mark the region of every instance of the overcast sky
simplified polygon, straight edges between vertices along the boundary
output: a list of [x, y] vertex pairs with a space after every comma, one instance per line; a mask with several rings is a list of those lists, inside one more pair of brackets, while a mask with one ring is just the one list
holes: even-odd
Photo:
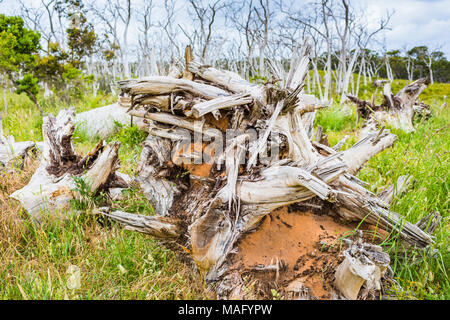
[[[376, 23], [381, 17], [385, 15], [387, 10], [395, 12], [391, 19], [390, 28], [392, 29], [385, 32], [385, 43], [388, 50], [394, 49], [411, 48], [418, 45], [426, 45], [432, 49], [439, 49], [445, 53], [448, 59], [450, 56], [450, 0], [350, 0], [354, 5], [366, 7], [368, 22]], [[0, 4], [0, 12], [11, 15], [18, 13], [18, 6], [16, 0], [3, 0]], [[301, 3], [308, 2], [305, 0], [295, 0]], [[38, 2], [40, 0], [32, 0]]]
[[369, 19], [377, 20], [386, 13], [387, 9], [392, 10], [396, 10], [391, 20], [391, 30], [386, 31], [386, 44], [388, 49], [396, 49], [406, 45], [409, 48], [420, 45], [426, 45], [432, 49], [438, 48], [446, 54], [447, 58], [450, 58], [450, 0], [358, 0], [358, 2], [363, 2], [367, 7], [367, 11]]

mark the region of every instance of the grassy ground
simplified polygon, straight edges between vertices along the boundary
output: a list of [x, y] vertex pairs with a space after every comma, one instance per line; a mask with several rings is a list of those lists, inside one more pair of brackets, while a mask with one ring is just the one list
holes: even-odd
[[[406, 134], [401, 131], [390, 128], [398, 137], [394, 147], [387, 150], [371, 159], [358, 175], [361, 179], [370, 183], [373, 192], [381, 192], [385, 186], [394, 182], [402, 175], [412, 175], [414, 179], [414, 184], [405, 194], [393, 201], [392, 209], [404, 216], [408, 221], [415, 223], [432, 211], [438, 211], [443, 218], [435, 234], [435, 242], [429, 249], [422, 258], [413, 257], [405, 260], [399, 253], [399, 243], [392, 241], [384, 243], [385, 248], [391, 255], [391, 263], [397, 279], [406, 292], [398, 293], [399, 298], [412, 299], [450, 299], [449, 268], [450, 264], [449, 217], [449, 195], [450, 179], [448, 174], [450, 167], [450, 141], [449, 137], [450, 117], [449, 107], [439, 110], [444, 101], [444, 96], [450, 96], [450, 84], [432, 84], [419, 97], [432, 107], [434, 116], [427, 121], [416, 119], [416, 131], [411, 134]], [[335, 144], [346, 134], [351, 135], [343, 149], [350, 147], [357, 139], [357, 134], [361, 124], [355, 125], [355, 113], [353, 107], [349, 113], [340, 111], [340, 107], [336, 106], [327, 110], [321, 111], [316, 118], [316, 123], [324, 127], [331, 145]], [[395, 80], [392, 86], [394, 94], [407, 83], [403, 80]], [[368, 91], [365, 96], [369, 98], [372, 92]]]
[[[214, 297], [198, 277], [169, 251], [147, 236], [124, 230], [119, 226], [100, 220], [90, 213], [91, 204], [86, 206], [86, 212], [77, 218], [63, 223], [46, 221], [40, 226], [34, 225], [17, 202], [9, 198], [9, 194], [26, 184], [39, 163], [35, 160], [22, 171], [2, 172], [0, 188], [0, 298], [5, 299], [206, 299]], [[413, 174], [416, 182], [408, 192], [394, 201], [393, 209], [414, 223], [432, 210], [439, 211], [443, 218], [436, 232], [436, 240], [421, 260], [406, 261], [399, 258], [397, 242], [391, 241], [383, 244], [391, 254], [392, 264], [397, 279], [406, 291], [397, 294], [399, 298], [412, 299], [450, 299], [449, 268], [448, 192], [449, 146], [449, 107], [438, 113], [444, 95], [450, 96], [450, 84], [433, 84], [420, 96], [432, 106], [435, 116], [428, 121], [416, 123], [417, 131], [411, 135], [395, 132], [399, 138], [394, 147], [373, 158], [360, 173], [360, 178], [372, 184], [372, 191], [377, 192], [403, 174]], [[14, 135], [17, 141], [28, 140], [42, 141], [41, 127], [42, 120], [32, 103], [23, 95], [8, 94], [9, 109], [4, 119], [4, 129], [6, 134]], [[315, 124], [323, 126], [332, 145], [346, 134], [351, 136], [344, 149], [356, 142], [360, 125], [355, 125], [354, 107], [350, 107], [345, 112], [338, 105], [318, 113]], [[141, 149], [140, 143], [146, 136], [134, 127], [117, 127], [117, 133], [108, 140], [119, 140], [122, 144], [119, 153], [122, 172], [133, 174]], [[115, 208], [138, 213], [152, 213], [152, 208], [136, 186], [126, 190], [124, 199], [110, 204]], [[94, 98], [88, 95], [74, 104], [78, 112], [111, 103], [115, 98], [107, 95]], [[84, 152], [90, 149], [96, 142], [87, 138], [83, 132], [76, 131], [74, 137], [77, 150]], [[46, 112], [56, 114], [61, 109], [68, 106], [54, 97], [41, 102]], [[81, 285], [80, 289], [69, 289], [72, 264], [80, 269]], [[400, 80], [393, 83], [393, 93], [405, 84]], [[370, 96], [372, 88], [362, 88], [362, 95]]]
[[[87, 211], [76, 219], [60, 223], [46, 220], [41, 227], [32, 223], [17, 201], [10, 199], [8, 195], [25, 185], [39, 164], [36, 159], [24, 171], [17, 170], [11, 173], [0, 172], [0, 278], [0, 299], [201, 299], [210, 297], [210, 293], [197, 276], [170, 251], [162, 247], [153, 239], [144, 235], [124, 230], [120, 226], [99, 221], [90, 212], [91, 206], [87, 206]], [[5, 134], [14, 136], [17, 141], [28, 140], [43, 141], [40, 129], [42, 121], [38, 111], [26, 97], [12, 94], [8, 96], [8, 113], [3, 120]], [[135, 127], [118, 127], [117, 133], [108, 140], [120, 140], [122, 144], [119, 153], [122, 172], [133, 174], [141, 149], [139, 145], [146, 135]], [[153, 209], [136, 186], [126, 190], [124, 199], [111, 204], [115, 208], [130, 212], [151, 213]], [[85, 96], [83, 100], [73, 104], [78, 112], [108, 104], [116, 99], [110, 96], [98, 97]], [[96, 141], [88, 139], [83, 132], [76, 130], [74, 136], [75, 146], [78, 152], [86, 152], [94, 146]], [[46, 113], [57, 115], [58, 110], [69, 106], [53, 98], [42, 102]], [[81, 289], [69, 289], [70, 268], [73, 264], [80, 269]]]

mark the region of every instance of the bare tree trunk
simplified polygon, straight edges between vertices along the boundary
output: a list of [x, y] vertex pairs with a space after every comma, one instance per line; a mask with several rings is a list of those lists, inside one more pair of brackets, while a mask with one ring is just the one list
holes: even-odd
[[317, 64], [315, 63], [311, 60], [311, 62], [313, 66], [313, 73], [316, 80], [316, 84], [318, 89], [319, 97], [320, 100], [322, 100], [324, 99], [324, 95], [322, 93], [322, 89], [321, 85], [320, 76], [317, 68]]
[[386, 69], [387, 77], [391, 83], [394, 80], [391, 67], [390, 68], [389, 58], [386, 54], [385, 57], [385, 65]]
[[411, 61], [411, 57], [408, 56], [407, 71], [408, 77], [408, 81], [412, 81], [413, 79], [413, 74], [414, 70], [413, 70], [414, 68], [413, 63]]
[[432, 56], [430, 52], [427, 63], [428, 70], [429, 68], [429, 73], [430, 83], [433, 84], [434, 82], [432, 66]]
[[256, 12], [259, 19], [263, 26], [263, 38], [259, 48], [259, 72], [261, 76], [265, 76], [265, 51], [268, 45], [269, 29], [270, 18], [271, 14], [269, 6], [269, 1], [260, 0], [259, 3], [262, 10], [262, 14], [261, 15], [257, 9]]
[[353, 55], [350, 64], [349, 62], [348, 68], [345, 73], [345, 76], [343, 81], [342, 92], [340, 100], [341, 105], [344, 102], [346, 94], [347, 94], [350, 77], [352, 75], [353, 71], [353, 67], [355, 63], [359, 53], [359, 49], [356, 49]]
[[41, 214], [47, 210], [53, 215], [63, 218], [72, 213], [72, 200], [77, 199], [81, 196], [78, 192], [75, 177], [87, 185], [91, 193], [101, 188], [106, 188], [119, 186], [124, 187], [128, 186], [124, 180], [116, 175], [118, 163], [118, 153], [119, 143], [116, 142], [105, 146], [102, 141], [96, 145], [92, 151], [83, 157], [76, 154], [71, 140], [74, 129], [74, 108], [61, 111], [56, 118], [50, 115], [43, 119], [43, 130], [44, 142], [42, 159], [40, 165], [27, 185], [11, 194], [12, 198], [19, 200], [30, 215], [38, 220], [41, 218]]

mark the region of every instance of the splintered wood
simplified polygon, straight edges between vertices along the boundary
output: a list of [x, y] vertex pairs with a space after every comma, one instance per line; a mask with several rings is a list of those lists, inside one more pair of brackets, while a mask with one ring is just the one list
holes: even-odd
[[38, 168], [27, 185], [11, 194], [12, 198], [19, 200], [30, 215], [39, 221], [43, 215], [57, 216], [63, 218], [72, 213], [72, 200], [79, 198], [80, 194], [76, 184], [76, 177], [85, 184], [89, 192], [94, 192], [101, 188], [105, 189], [117, 187], [128, 187], [126, 181], [116, 171], [118, 167], [118, 153], [119, 143], [117, 142], [107, 145], [100, 141], [93, 150], [83, 157], [75, 153], [72, 141], [72, 137], [74, 129], [74, 121], [75, 111], [72, 107], [61, 111], [56, 118], [51, 115], [44, 117], [42, 129], [44, 138], [42, 150], [42, 158]]
[[[407, 85], [403, 88], [394, 96], [391, 90], [391, 83], [387, 81], [383, 81], [378, 80], [373, 83], [376, 89], [370, 102], [362, 100], [355, 96], [351, 95], [347, 95], [350, 101], [355, 103], [357, 107], [357, 120], [361, 117], [369, 120], [368, 127], [376, 125], [377, 123], [382, 124], [387, 123], [395, 128], [400, 129], [408, 133], [414, 131], [413, 118], [415, 114], [424, 117], [428, 117], [431, 113], [430, 107], [424, 103], [418, 100], [419, 96], [429, 83], [429, 78], [421, 78]], [[385, 82], [383, 89], [383, 102], [379, 105], [375, 105], [375, 99], [378, 88], [382, 86], [383, 82]]]
[[[326, 138], [320, 131], [318, 141], [313, 141], [313, 124], [316, 111], [327, 106], [313, 96], [303, 93], [304, 82], [309, 66], [311, 47], [305, 42], [300, 51], [295, 53], [288, 72], [274, 69], [273, 81], [259, 85], [253, 84], [234, 73], [199, 64], [187, 47], [184, 73], [173, 65], [168, 76], [154, 76], [119, 81], [121, 92], [118, 103], [134, 118], [140, 119], [140, 124], [149, 134], [143, 146], [135, 179], [154, 208], [156, 215], [150, 216], [117, 211], [105, 211], [106, 215], [130, 229], [154, 236], [174, 248], [184, 248], [208, 282], [215, 282], [218, 298], [249, 297], [243, 275], [250, 273], [257, 279], [260, 274], [271, 273], [275, 275], [265, 285], [274, 285], [286, 293], [304, 298], [356, 298], [365, 281], [369, 290], [379, 290], [379, 280], [386, 262], [364, 260], [364, 271], [349, 272], [359, 261], [355, 249], [349, 249], [334, 283], [335, 270], [344, 257], [339, 254], [339, 238], [363, 220], [386, 234], [396, 233], [406, 244], [422, 248], [433, 242], [431, 236], [389, 209], [394, 189], [388, 189], [379, 197], [364, 187], [365, 183], [355, 176], [369, 159], [393, 145], [397, 137], [384, 128], [368, 134], [347, 150], [340, 151], [345, 140], [330, 148]], [[83, 163], [71, 148], [72, 120], [73, 113], [65, 111], [56, 118], [44, 118], [44, 160], [28, 186], [14, 194], [33, 215], [44, 205], [32, 194], [42, 185], [43, 191], [56, 205], [61, 201], [54, 195], [73, 188], [72, 175], [88, 177], [95, 188], [114, 181], [118, 146], [114, 144], [96, 148]], [[321, 279], [314, 264], [321, 263], [327, 268], [326, 279]], [[412, 91], [406, 88], [398, 98], [404, 103]], [[369, 249], [358, 241], [358, 248], [367, 253]], [[285, 211], [289, 206], [297, 206], [295, 210]]]
[[[397, 137], [384, 128], [371, 132], [346, 151], [339, 151], [345, 140], [332, 147], [312, 141], [314, 116], [317, 109], [326, 107], [321, 101], [303, 92], [304, 80], [308, 70], [310, 47], [306, 42], [292, 60], [288, 74], [276, 70], [277, 83], [269, 82], [263, 85], [252, 84], [236, 74], [200, 64], [192, 58], [190, 48], [186, 48], [186, 66], [183, 73], [174, 68], [169, 76], [157, 76], [120, 81], [122, 106], [129, 108], [130, 115], [144, 120], [149, 136], [145, 142], [138, 169], [137, 180], [155, 209], [157, 216], [134, 215], [121, 212], [111, 212], [107, 215], [133, 230], [150, 234], [162, 240], [176, 241], [188, 249], [192, 258], [207, 281], [218, 282], [217, 291], [219, 297], [228, 298], [239, 295], [243, 273], [249, 271], [255, 273], [276, 272], [279, 278], [287, 279], [283, 270], [292, 270], [299, 256], [282, 257], [275, 253], [296, 250], [292, 244], [301, 238], [307, 240], [310, 230], [300, 224], [295, 225], [295, 232], [287, 230], [281, 242], [274, 231], [265, 238], [261, 238], [268, 220], [278, 208], [315, 201], [315, 209], [345, 220], [375, 225], [386, 234], [396, 232], [410, 245], [425, 247], [433, 241], [429, 235], [388, 208], [393, 190], [387, 190], [379, 197], [365, 188], [364, 183], [354, 176], [370, 158], [392, 146]], [[342, 286], [342, 279], [351, 279], [347, 266], [340, 266], [339, 280], [328, 282], [325, 294], [322, 286], [308, 280], [301, 282], [303, 296], [355, 298], [362, 284], [350, 284], [351, 290]], [[412, 89], [408, 87], [389, 101], [406, 104], [412, 108]], [[370, 289], [378, 290], [379, 286], [367, 275], [363, 280], [371, 279]], [[351, 230], [335, 222], [331, 223], [338, 231]], [[422, 81], [412, 85], [422, 91]], [[235, 268], [239, 262], [244, 264], [244, 269]], [[337, 253], [333, 253], [336, 263], [332, 266], [337, 267]], [[306, 212], [307, 217], [312, 217], [312, 212]], [[266, 254], [263, 259], [258, 254]]]

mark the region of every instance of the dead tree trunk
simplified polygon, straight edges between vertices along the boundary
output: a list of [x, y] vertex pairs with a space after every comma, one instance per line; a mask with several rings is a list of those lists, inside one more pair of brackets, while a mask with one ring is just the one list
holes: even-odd
[[[432, 242], [431, 237], [420, 229], [389, 209], [390, 205], [363, 187], [364, 183], [354, 176], [369, 159], [393, 144], [397, 137], [387, 130], [371, 133], [343, 152], [339, 152], [340, 145], [332, 148], [311, 140], [315, 110], [325, 106], [312, 96], [302, 93], [308, 67], [310, 47], [305, 44], [300, 55], [293, 59], [288, 75], [281, 75], [280, 86], [251, 84], [236, 74], [201, 65], [194, 61], [188, 62], [187, 71], [193, 74], [192, 80], [167, 77], [154, 77], [121, 81], [122, 96], [130, 98], [130, 113], [147, 123], [149, 135], [143, 148], [136, 178], [147, 197], [153, 204], [157, 215], [150, 216], [108, 211], [108, 216], [130, 229], [149, 234], [165, 241], [175, 241], [188, 250], [193, 260], [208, 281], [218, 282], [217, 291], [220, 297], [235, 297], [243, 283], [242, 274], [236, 266], [235, 252], [245, 256], [245, 242], [250, 230], [258, 230], [265, 217], [295, 204], [303, 204], [336, 214], [349, 221], [365, 221], [389, 232], [394, 231], [410, 244], [423, 248]], [[259, 267], [253, 270], [275, 270], [278, 276], [286, 265], [278, 260], [269, 267]], [[405, 103], [413, 89], [409, 86], [398, 98]], [[279, 158], [267, 159], [268, 152], [275, 151], [278, 146]], [[358, 285], [352, 285], [352, 292], [344, 295], [353, 299]]]
[[108, 145], [103, 142], [99, 142], [92, 151], [83, 157], [75, 153], [72, 141], [72, 136], [74, 129], [74, 122], [75, 112], [73, 107], [61, 111], [56, 118], [51, 115], [44, 117], [42, 129], [44, 139], [43, 144], [42, 157], [40, 165], [27, 185], [11, 194], [12, 198], [19, 200], [30, 215], [38, 220], [45, 214], [54, 215], [62, 217], [72, 212], [71, 201], [80, 197], [74, 178], [78, 178], [85, 182], [91, 192], [101, 189], [106, 189], [114, 187], [127, 187], [126, 182], [116, 172], [119, 162], [117, 152], [120, 144], [116, 142]]
[[[419, 96], [429, 83], [429, 78], [421, 78], [406, 86], [402, 89], [394, 96], [391, 91], [391, 87], [390, 82], [385, 83], [383, 90], [383, 102], [378, 106], [374, 103], [376, 91], [370, 102], [365, 101], [351, 95], [346, 95], [350, 100], [356, 104], [358, 116], [367, 119], [374, 117], [378, 123], [385, 123], [385, 122], [395, 128], [401, 129], [406, 132], [411, 132], [415, 130], [413, 124], [414, 112], [429, 115], [430, 108], [426, 105], [418, 100]], [[381, 86], [381, 82], [377, 80], [374, 84], [377, 88]]]

